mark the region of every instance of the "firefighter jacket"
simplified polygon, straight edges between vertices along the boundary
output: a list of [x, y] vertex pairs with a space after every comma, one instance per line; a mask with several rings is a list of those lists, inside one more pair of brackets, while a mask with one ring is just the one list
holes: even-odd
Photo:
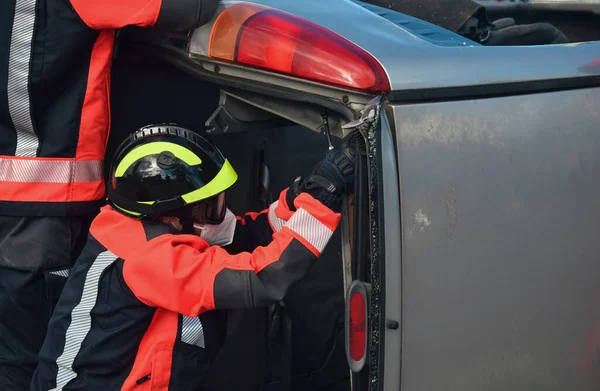
[[110, 73], [116, 30], [126, 26], [156, 27], [167, 30], [188, 30], [205, 21], [207, 13], [217, 0], [0, 0], [0, 215], [27, 216], [67, 216], [86, 215], [97, 210], [104, 195], [103, 172], [103, 161], [110, 125]]
[[92, 224], [88, 243], [71, 271], [64, 290], [51, 319], [48, 332], [40, 354], [40, 361], [33, 380], [31, 390], [195, 390], [200, 388], [203, 374], [214, 358], [220, 346], [224, 327], [219, 321], [219, 309], [248, 308], [266, 306], [283, 299], [289, 287], [305, 274], [321, 254], [339, 223], [341, 215], [332, 211], [308, 194], [302, 193], [293, 199], [292, 210], [287, 206], [285, 189], [278, 200], [262, 213], [250, 213], [238, 219], [234, 241], [228, 249], [210, 245], [198, 236], [173, 233], [167, 225], [160, 222], [144, 222], [121, 215], [109, 206], [103, 208]]

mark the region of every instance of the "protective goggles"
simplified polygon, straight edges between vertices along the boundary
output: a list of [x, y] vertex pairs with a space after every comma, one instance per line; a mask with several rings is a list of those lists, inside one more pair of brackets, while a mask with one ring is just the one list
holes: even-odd
[[214, 225], [222, 223], [225, 217], [227, 209], [225, 198], [225, 193], [222, 193], [212, 198], [201, 202], [192, 206], [192, 215], [194, 222], [201, 224], [212, 224]]

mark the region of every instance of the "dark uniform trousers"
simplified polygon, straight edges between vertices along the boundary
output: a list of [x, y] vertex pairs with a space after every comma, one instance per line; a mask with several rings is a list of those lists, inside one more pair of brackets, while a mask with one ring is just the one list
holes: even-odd
[[98, 211], [104, 196], [103, 163], [110, 125], [110, 74], [116, 30], [127, 26], [156, 27], [166, 31], [188, 31], [210, 19], [216, 8], [217, 0], [0, 0], [0, 389], [9, 391], [27, 389], [36, 364], [36, 354], [42, 343], [49, 317], [68, 269], [77, 257], [87, 235], [88, 222]]
[[83, 217], [22, 217], [0, 216], [0, 390], [26, 390], [29, 386], [29, 381], [37, 365], [37, 356], [44, 339], [51, 314], [66, 281], [70, 269], [85, 243], [90, 219]]

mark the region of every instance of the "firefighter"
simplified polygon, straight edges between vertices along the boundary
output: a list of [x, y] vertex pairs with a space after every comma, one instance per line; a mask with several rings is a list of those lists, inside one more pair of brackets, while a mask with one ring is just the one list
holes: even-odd
[[0, 0], [0, 390], [20, 390], [28, 388], [52, 309], [72, 265], [84, 244], [90, 220], [98, 211], [104, 196], [103, 161], [110, 123], [109, 108], [110, 70], [116, 29], [131, 25], [174, 31], [188, 31], [210, 19], [216, 10], [217, 0]]
[[117, 150], [111, 169], [111, 182], [108, 188], [108, 204], [92, 222], [87, 243], [72, 270], [52, 317], [30, 390], [134, 390], [146, 383], [156, 390], [196, 390], [201, 388], [202, 374], [210, 365], [222, 343], [225, 326], [216, 309], [235, 309], [267, 306], [283, 299], [290, 286], [302, 278], [320, 256], [340, 221], [341, 197], [353, 187], [354, 170], [351, 151], [330, 150], [305, 181], [301, 176], [266, 210], [236, 218], [227, 208], [224, 192], [236, 182], [237, 174], [218, 149], [201, 136], [179, 126], [162, 124], [144, 127], [125, 140]]

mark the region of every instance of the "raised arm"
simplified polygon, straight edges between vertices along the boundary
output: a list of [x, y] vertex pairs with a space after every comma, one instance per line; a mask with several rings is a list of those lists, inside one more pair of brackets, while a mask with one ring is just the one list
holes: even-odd
[[267, 245], [272, 241], [273, 233], [281, 230], [294, 213], [288, 206], [288, 202], [293, 202], [293, 199], [287, 201], [288, 189], [286, 189], [281, 192], [278, 200], [274, 202], [266, 209], [257, 213], [251, 212], [237, 218], [237, 225], [233, 242], [225, 248], [228, 252], [233, 254], [242, 252], [251, 251], [257, 247]]
[[163, 235], [149, 241], [144, 252], [129, 258], [124, 262], [123, 275], [127, 284], [138, 299], [150, 306], [160, 307], [188, 316], [195, 316], [203, 312], [218, 308], [222, 309], [249, 308], [269, 305], [283, 299], [291, 286], [305, 275], [323, 251], [341, 220], [340, 207], [342, 196], [351, 190], [354, 176], [353, 163], [346, 151], [333, 150], [328, 152], [323, 160], [317, 165], [308, 179], [299, 178], [280, 196], [279, 203], [285, 204], [287, 212], [277, 217], [285, 221], [285, 214], [291, 214], [279, 230], [272, 220], [272, 240], [268, 245], [258, 247], [251, 252], [231, 254], [221, 247], [211, 246], [199, 237], [191, 235]]
[[307, 272], [321, 254], [339, 223], [341, 215], [333, 211], [305, 192], [294, 199], [296, 211], [280, 230], [272, 235], [270, 245], [258, 247], [253, 251], [230, 255], [222, 247], [210, 246], [200, 238], [190, 235], [164, 235], [150, 241], [146, 253], [125, 261], [123, 270], [124, 280], [139, 300], [151, 306], [160, 307], [189, 316], [195, 316], [203, 312], [214, 309], [249, 308], [268, 305], [282, 299], [289, 288]]

